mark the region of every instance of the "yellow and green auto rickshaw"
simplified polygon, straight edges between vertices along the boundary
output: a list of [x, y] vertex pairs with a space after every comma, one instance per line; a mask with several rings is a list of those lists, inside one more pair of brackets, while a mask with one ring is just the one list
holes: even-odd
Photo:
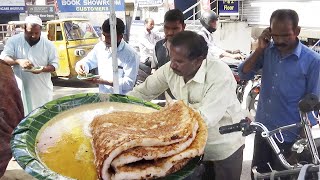
[[59, 58], [59, 68], [55, 73], [56, 76], [72, 77], [76, 75], [75, 69], [75, 65], [77, 61], [81, 60], [88, 53], [89, 53], [96, 43], [97, 44], [99, 41], [99, 37], [94, 29], [90, 23], [88, 19], [74, 18], [68, 19], [63, 19], [47, 21], [46, 24], [47, 35], [48, 39], [52, 41], [57, 49]]

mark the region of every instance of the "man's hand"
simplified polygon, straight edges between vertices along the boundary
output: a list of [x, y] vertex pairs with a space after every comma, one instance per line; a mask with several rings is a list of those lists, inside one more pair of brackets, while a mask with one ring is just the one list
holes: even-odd
[[42, 73], [44, 68], [42, 66], [41, 68], [32, 70], [31, 73], [35, 74], [39, 74]]
[[87, 72], [85, 70], [85, 65], [83, 64], [77, 63], [75, 69], [75, 70], [78, 74], [83, 76], [87, 74]]
[[103, 79], [99, 78], [91, 78], [93, 79], [88, 79], [84, 81], [94, 84], [103, 84], [111, 86], [113, 86], [113, 83]]
[[259, 58], [262, 57], [265, 50], [268, 47], [272, 37], [271, 34], [271, 29], [270, 27], [265, 29], [264, 30], [261, 34], [258, 39], [258, 46], [255, 50], [247, 59], [243, 66], [242, 72], [245, 74], [251, 72], [252, 70], [256, 70], [255, 71], [258, 69], [255, 69], [257, 64], [258, 60], [262, 60]]
[[238, 53], [239, 54], [234, 54], [230, 55], [232, 56], [232, 58], [239, 60], [246, 58], [244, 56]]
[[241, 54], [239, 53], [231, 53], [231, 51], [226, 51], [220, 55], [220, 58], [228, 57], [234, 59], [241, 60], [246, 58]]
[[26, 59], [17, 59], [16, 61], [22, 68], [27, 69], [31, 69], [33, 66], [32, 62], [30, 60]]
[[99, 82], [101, 81], [99, 79], [101, 78], [92, 78], [90, 79], [86, 79], [85, 81], [89, 83], [96, 84], [101, 84]]
[[231, 51], [231, 54], [241, 54], [241, 52], [238, 48], [237, 50]]
[[266, 48], [266, 46], [267, 48], [269, 44], [271, 39], [271, 28], [269, 27], [270, 28], [266, 28], [259, 37], [258, 40], [258, 48], [262, 49], [262, 50]]

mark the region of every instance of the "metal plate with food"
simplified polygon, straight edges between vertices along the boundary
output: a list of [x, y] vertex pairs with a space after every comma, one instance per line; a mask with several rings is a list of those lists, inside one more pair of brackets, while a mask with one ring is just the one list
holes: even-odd
[[41, 66], [37, 66], [39, 67], [33, 67], [29, 69], [23, 69], [23, 71], [30, 72], [36, 72], [40, 71], [45, 67]]
[[80, 80], [89, 80], [95, 78], [100, 78], [100, 76], [98, 75], [96, 75], [89, 73], [85, 75], [79, 75], [76, 77]]
[[[26, 172], [39, 179], [112, 179], [127, 179], [128, 175], [133, 178], [146, 178], [183, 179], [192, 173], [200, 161], [207, 136], [206, 126], [200, 116], [192, 111], [180, 102], [170, 107], [164, 108], [159, 111], [160, 107], [154, 104], [132, 97], [122, 95], [100, 94], [79, 94], [61, 98], [48, 103], [28, 115], [17, 127], [14, 131], [11, 143], [13, 154], [18, 163]], [[176, 118], [180, 120], [176, 123], [167, 119], [172, 119], [172, 111], [175, 111]], [[170, 130], [171, 126], [176, 128]]]

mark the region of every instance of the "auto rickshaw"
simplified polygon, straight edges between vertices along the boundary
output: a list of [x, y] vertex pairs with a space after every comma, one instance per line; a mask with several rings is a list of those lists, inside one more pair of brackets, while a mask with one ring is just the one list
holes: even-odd
[[93, 49], [94, 45], [99, 42], [99, 37], [94, 29], [90, 23], [88, 19], [74, 18], [68, 19], [63, 19], [47, 21], [47, 35], [48, 39], [52, 41], [57, 49], [59, 58], [59, 67], [56, 71], [54, 75], [59, 76], [68, 77], [72, 77], [78, 74], [75, 71], [75, 66], [76, 62], [82, 59], [88, 53]]
[[6, 36], [9, 37], [14, 36], [12, 35], [18, 34], [22, 32], [24, 32], [24, 28], [25, 22], [23, 21], [9, 21], [7, 27], [7, 32]]

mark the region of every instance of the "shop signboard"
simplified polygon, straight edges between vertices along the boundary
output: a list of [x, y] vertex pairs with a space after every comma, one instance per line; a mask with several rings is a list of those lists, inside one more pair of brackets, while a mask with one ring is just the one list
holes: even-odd
[[163, 4], [163, 0], [138, 0], [139, 7], [148, 7], [157, 6], [161, 6]]
[[27, 7], [27, 11], [28, 15], [32, 15], [40, 17], [42, 20], [43, 21], [47, 21], [56, 19], [55, 18], [55, 9], [54, 5], [30, 5], [28, 6]]
[[238, 16], [239, 14], [239, 1], [231, 0], [218, 0], [218, 12], [220, 16]]
[[[109, 12], [110, 10], [110, 0], [57, 0], [57, 3], [59, 12], [105, 12]], [[113, 0], [114, 2], [115, 7], [115, 11], [125, 11], [125, 5], [124, 0]]]
[[4, 14], [21, 13], [25, 13], [25, 1], [23, 0], [1, 0], [0, 3], [0, 14]]

